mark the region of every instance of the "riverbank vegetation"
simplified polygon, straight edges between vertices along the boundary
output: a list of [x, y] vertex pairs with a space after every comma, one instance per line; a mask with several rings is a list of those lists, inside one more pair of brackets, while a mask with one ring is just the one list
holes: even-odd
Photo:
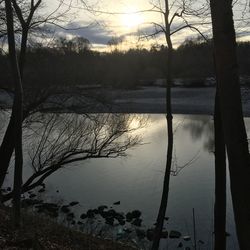
[[[83, 38], [69, 40], [63, 39], [58, 39], [51, 48], [37, 45], [28, 48], [27, 55], [23, 86], [25, 88], [46, 88], [54, 86], [63, 86], [68, 88], [75, 86], [103, 87], [124, 88], [136, 88], [142, 85], [151, 85], [155, 84], [164, 85], [164, 81], [158, 80], [165, 78], [166, 70], [165, 56], [167, 51], [165, 46], [152, 45], [150, 50], [141, 48], [124, 51], [115, 50], [109, 53], [93, 51], [89, 45], [81, 42]], [[211, 42], [204, 42], [199, 39], [186, 40], [186, 41], [177, 48], [173, 50], [173, 59], [174, 57], [173, 72], [174, 84], [189, 87], [200, 87], [210, 85], [214, 85], [215, 81], [208, 81], [207, 78], [213, 78], [214, 74]], [[238, 54], [240, 69], [240, 75], [244, 78], [242, 82], [249, 85], [250, 81], [248, 77], [250, 64], [250, 42], [240, 42], [238, 45]], [[1, 87], [9, 89], [11, 85], [10, 70], [8, 63], [7, 55], [0, 54], [0, 63]]]

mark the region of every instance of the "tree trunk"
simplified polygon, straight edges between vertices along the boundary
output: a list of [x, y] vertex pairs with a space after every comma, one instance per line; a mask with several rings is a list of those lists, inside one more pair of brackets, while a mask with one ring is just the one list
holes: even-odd
[[170, 35], [170, 27], [168, 19], [169, 15], [169, 6], [167, 0], [165, 2], [166, 9], [165, 14], [165, 22], [166, 30], [165, 35], [168, 47], [167, 54], [167, 62], [166, 97], [166, 107], [167, 117], [166, 115], [167, 123], [167, 133], [168, 137], [167, 156], [166, 166], [161, 201], [155, 228], [153, 242], [151, 250], [158, 250], [160, 242], [162, 230], [163, 228], [166, 211], [168, 202], [169, 186], [171, 169], [172, 162], [173, 142], [173, 121], [171, 99], [172, 74], [172, 62], [173, 50], [172, 43]]
[[13, 203], [14, 213], [14, 222], [16, 227], [20, 227], [20, 219], [21, 197], [22, 175], [23, 160], [22, 143], [22, 110], [23, 100], [22, 102], [23, 95], [21, 79], [17, 60], [15, 42], [13, 22], [13, 12], [11, 2], [10, 0], [5, 0], [5, 4], [7, 25], [8, 37], [9, 55], [13, 77], [14, 84], [15, 88], [15, 93], [13, 105], [11, 118], [13, 121], [14, 142], [15, 148], [15, 161], [14, 184], [14, 191], [13, 189], [14, 195]]
[[[11, 116], [9, 123], [2, 142], [0, 149], [0, 157], [1, 161], [0, 172], [0, 188], [1, 188], [4, 182], [10, 162], [14, 149], [15, 144], [13, 135], [14, 131], [14, 117]], [[28, 35], [28, 27], [23, 27], [22, 32], [21, 47], [20, 54], [18, 62], [19, 62], [19, 67], [21, 82], [23, 79], [23, 73], [26, 56], [27, 43]]]
[[214, 217], [214, 250], [226, 250], [226, 230], [225, 232], [226, 224], [226, 157], [224, 137], [223, 134], [221, 117], [219, 103], [219, 96], [217, 91], [216, 94], [215, 100], [214, 123], [214, 127], [215, 149], [215, 194]]
[[4, 182], [6, 174], [7, 174], [8, 167], [14, 150], [14, 140], [13, 133], [14, 123], [14, 119], [13, 114], [10, 118], [10, 120], [6, 131], [0, 148], [0, 157], [1, 161], [0, 170], [0, 188], [1, 188]]
[[224, 0], [217, 1], [215, 0], [210, 0], [212, 18], [216, 67], [218, 85], [218, 89], [220, 100], [220, 106], [222, 125], [227, 152], [229, 163], [229, 167], [231, 186], [231, 191], [238, 238], [241, 250], [250, 249], [250, 243], [249, 239], [250, 233], [250, 198], [249, 194], [250, 186], [250, 159], [248, 149], [248, 145], [246, 132], [243, 117], [241, 98], [239, 78], [236, 51], [236, 43], [232, 9], [232, 1]]

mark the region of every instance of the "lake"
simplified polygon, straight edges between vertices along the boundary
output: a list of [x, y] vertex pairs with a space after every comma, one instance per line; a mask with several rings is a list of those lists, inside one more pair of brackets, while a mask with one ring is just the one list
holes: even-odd
[[[91, 208], [95, 208], [102, 204], [111, 206], [119, 211], [126, 212], [137, 209], [142, 212], [143, 226], [150, 227], [155, 223], [160, 202], [165, 168], [167, 144], [166, 117], [162, 114], [150, 114], [134, 115], [125, 115], [129, 122], [132, 137], [136, 135], [139, 144], [126, 150], [127, 156], [112, 158], [90, 159], [72, 163], [59, 170], [48, 178], [46, 182], [46, 191], [41, 195], [43, 199], [64, 202], [77, 201], [81, 204], [74, 207], [75, 212], [79, 214]], [[173, 162], [168, 205], [166, 215], [170, 219], [164, 223], [166, 230], [176, 230], [181, 232], [183, 236], [189, 235], [193, 238], [192, 209], [195, 209], [197, 237], [200, 241], [198, 249], [212, 249], [213, 241], [213, 217], [214, 193], [214, 165], [213, 142], [213, 120], [211, 116], [203, 115], [174, 115], [174, 141]], [[238, 250], [238, 245], [235, 230], [234, 219], [228, 186], [227, 231], [230, 235], [227, 239], [227, 249]], [[34, 137], [30, 137], [31, 133], [30, 128], [24, 133], [26, 137], [25, 141], [25, 179], [31, 172], [28, 150]], [[180, 240], [165, 239], [161, 240], [161, 249], [176, 249]], [[248, 136], [250, 132], [250, 118], [245, 118]], [[5, 185], [10, 185], [12, 177], [8, 176]], [[127, 135], [123, 134], [118, 140], [122, 141]], [[187, 246], [192, 246], [191, 242], [183, 242]], [[121, 205], [111, 205], [119, 200]], [[116, 118], [111, 118], [114, 123]]]

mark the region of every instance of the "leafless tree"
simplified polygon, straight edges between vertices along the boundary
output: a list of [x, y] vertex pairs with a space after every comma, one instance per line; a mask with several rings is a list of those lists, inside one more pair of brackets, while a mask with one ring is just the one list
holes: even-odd
[[14, 95], [14, 99], [10, 121], [12, 125], [13, 129], [12, 130], [14, 143], [13, 147], [15, 150], [15, 160], [14, 183], [14, 189], [13, 193], [14, 199], [13, 198], [14, 218], [14, 222], [16, 227], [20, 227], [20, 219], [21, 197], [22, 173], [23, 162], [22, 139], [22, 119], [23, 111], [22, 107], [23, 105], [23, 94], [21, 74], [19, 70], [19, 66], [17, 60], [15, 40], [14, 30], [13, 11], [11, 1], [5, 0], [6, 21], [7, 27], [8, 41], [9, 55], [14, 85], [15, 90]]
[[[14, 10], [15, 22], [13, 20], [13, 27], [15, 23], [14, 33], [21, 36], [21, 40], [19, 57], [18, 59], [21, 79], [23, 80], [23, 75], [27, 48], [28, 38], [31, 32], [40, 28], [46, 24], [55, 25], [60, 25], [65, 22], [65, 17], [70, 10], [70, 6], [64, 9], [64, 1], [60, 1], [58, 5], [55, 10], [46, 15], [41, 15], [37, 13], [42, 5], [42, 0], [28, 0], [24, 1], [16, 0], [11, 0], [11, 4]], [[1, 161], [0, 172], [0, 187], [3, 184], [10, 161], [14, 148], [14, 139], [12, 135], [14, 127], [14, 121], [11, 117], [3, 138], [0, 148], [0, 157]], [[28, 115], [36, 110], [38, 110], [42, 103], [49, 98], [52, 92], [52, 88], [47, 88], [45, 89], [40, 89], [32, 90], [32, 100], [24, 108], [23, 116], [22, 120], [24, 120]], [[2, 23], [4, 27], [7, 18], [3, 18]], [[28, 97], [30, 93], [27, 89], [24, 94]], [[2, 2], [0, 2], [0, 12], [2, 9]], [[6, 27], [5, 30], [3, 28], [3, 34], [6, 33]]]
[[[65, 166], [73, 166], [73, 163], [89, 159], [100, 158], [113, 158], [126, 156], [127, 150], [136, 146], [142, 143], [141, 136], [137, 131], [146, 125], [147, 118], [136, 115], [116, 114], [95, 114], [91, 115], [61, 114], [35, 114], [37, 122], [32, 124], [26, 131], [26, 136], [30, 136], [31, 141], [29, 151], [31, 162], [30, 162], [34, 172], [24, 183], [22, 187], [22, 192], [26, 192], [40, 185], [42, 185], [46, 178]], [[12, 192], [2, 197], [4, 201], [12, 198], [13, 194]]]
[[[200, 31], [197, 27], [195, 23], [189, 23], [186, 18], [191, 15], [195, 16], [204, 15], [207, 10], [207, 6], [205, 5], [200, 8], [196, 10], [192, 9], [193, 0], [172, 1], [164, 0], [164, 4], [160, 2], [162, 1], [152, 2], [153, 8], [148, 11], [159, 13], [163, 18], [163, 23], [150, 22], [155, 27], [155, 31], [151, 34], [146, 35], [145, 37], [153, 37], [161, 33], [163, 33], [165, 37], [167, 48], [166, 63], [167, 67], [166, 71], [166, 111], [168, 143], [167, 150], [166, 168], [164, 178], [163, 186], [162, 197], [157, 219], [152, 247], [152, 250], [158, 250], [166, 211], [168, 201], [169, 185], [171, 170], [172, 163], [173, 145], [173, 122], [171, 98], [171, 88], [173, 81], [172, 73], [173, 55], [173, 49], [172, 36], [178, 32], [186, 28], [189, 28], [196, 31], [206, 39], [206, 38]], [[177, 17], [182, 21], [175, 27]]]

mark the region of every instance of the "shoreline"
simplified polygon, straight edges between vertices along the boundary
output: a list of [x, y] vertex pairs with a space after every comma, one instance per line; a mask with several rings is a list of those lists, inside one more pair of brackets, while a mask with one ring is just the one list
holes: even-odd
[[[73, 113], [121, 113], [162, 114], [166, 113], [165, 94], [165, 88], [157, 87], [142, 87], [141, 89], [133, 90], [100, 90], [99, 95], [103, 94], [104, 98], [110, 102], [106, 105], [92, 102], [87, 108], [83, 106], [82, 98], [84, 98], [84, 94], [78, 96], [70, 95], [66, 96], [66, 102], [60, 101], [60, 98], [55, 102], [56, 97], [50, 101], [53, 103], [58, 103], [58, 108], [56, 105], [45, 103], [44, 107], [44, 112]], [[206, 115], [213, 115], [214, 107], [215, 91], [215, 87], [192, 88], [176, 87], [172, 87], [172, 108], [173, 114]], [[242, 88], [242, 100], [244, 117], [250, 117], [250, 91]], [[6, 109], [11, 108], [11, 97], [7, 94], [3, 95], [0, 91], [0, 106]], [[65, 99], [65, 94], [63, 98]]]

